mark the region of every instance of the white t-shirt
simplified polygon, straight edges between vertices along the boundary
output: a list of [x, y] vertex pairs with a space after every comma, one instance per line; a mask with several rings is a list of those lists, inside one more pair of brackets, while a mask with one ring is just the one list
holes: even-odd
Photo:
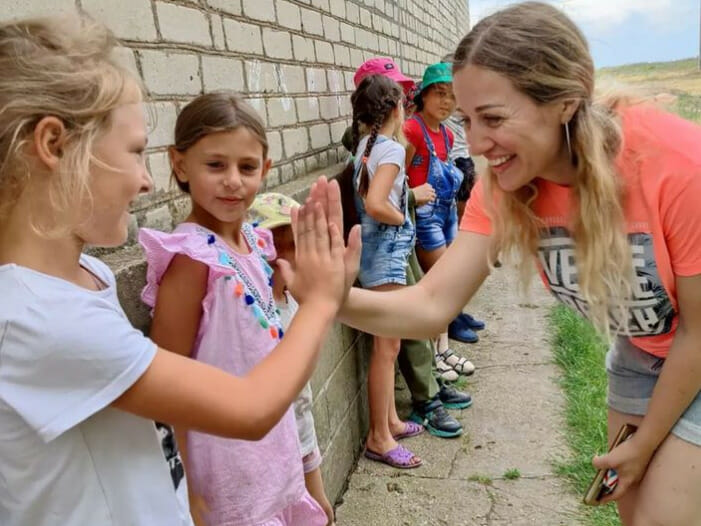
[[191, 526], [183, 466], [170, 428], [108, 406], [131, 386], [146, 370], [155, 356], [156, 345], [130, 324], [118, 302], [115, 279], [108, 267], [95, 258], [81, 255], [81, 264], [107, 285], [103, 291], [89, 291], [64, 280], [12, 264], [0, 265], [0, 470], [0, 524], [6, 526]]
[[449, 154], [450, 160], [454, 161], [458, 158], [470, 158], [469, 147], [466, 141], [466, 135], [461, 118], [453, 114], [442, 123], [446, 126], [453, 132], [454, 138], [453, 146]]
[[[294, 403], [295, 415], [299, 440], [300, 442], [301, 456], [304, 457], [314, 452], [318, 447], [318, 443], [315, 430], [314, 418], [312, 413], [313, 399], [313, 393], [311, 387], [311, 382], [307, 382]], [[285, 292], [285, 300], [276, 300], [277, 307], [280, 312], [280, 317], [281, 323], [285, 331], [288, 329], [299, 307], [295, 299], [287, 292]]]
[[[399, 171], [394, 180], [392, 188], [389, 195], [389, 201], [399, 210], [403, 212], [401, 204], [401, 198], [406, 182], [405, 162], [406, 158], [406, 151], [404, 147], [396, 141], [380, 135], [373, 147], [368, 158], [367, 164], [370, 182], [380, 165], [393, 164], [399, 166]], [[370, 135], [366, 135], [360, 140], [356, 154], [356, 159], [361, 159], [368, 141]], [[380, 137], [387, 139], [380, 142]]]

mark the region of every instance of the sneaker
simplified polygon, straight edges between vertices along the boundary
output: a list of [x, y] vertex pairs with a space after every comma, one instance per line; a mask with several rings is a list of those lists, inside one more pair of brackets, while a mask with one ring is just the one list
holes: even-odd
[[434, 399], [414, 406], [414, 410], [409, 418], [413, 421], [422, 424], [430, 434], [443, 438], [453, 438], [462, 435], [463, 431], [462, 425], [452, 416], [446, 411], [439, 399]]
[[459, 391], [453, 387], [441, 384], [438, 396], [445, 408], [450, 409], [464, 409], [469, 408], [472, 404], [472, 397], [468, 393]]
[[461, 321], [465, 326], [474, 331], [479, 331], [485, 329], [486, 325], [483, 321], [475, 319], [474, 317], [467, 313], [463, 313], [459, 314], [455, 320]]
[[479, 341], [479, 337], [474, 330], [470, 328], [458, 317], [451, 322], [448, 327], [448, 335], [451, 339], [465, 343], [475, 343]]
[[445, 381], [452, 382], [457, 381], [459, 374], [449, 365], [444, 361], [436, 357], [436, 368], [438, 372], [441, 379]]
[[458, 373], [467, 376], [469, 376], [473, 374], [475, 370], [474, 364], [465, 358], [456, 354], [453, 350], [448, 348], [441, 353], [436, 353], [436, 363], [440, 360], [444, 362]]

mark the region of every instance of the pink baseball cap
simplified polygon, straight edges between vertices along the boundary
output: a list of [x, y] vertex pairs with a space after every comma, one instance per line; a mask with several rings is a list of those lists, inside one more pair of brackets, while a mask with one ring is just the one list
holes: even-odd
[[400, 69], [392, 59], [388, 57], [377, 57], [365, 61], [357, 70], [353, 79], [356, 89], [362, 81], [367, 77], [373, 75], [382, 75], [387, 77], [402, 85], [405, 91], [411, 89], [415, 84], [415, 82], [401, 73]]

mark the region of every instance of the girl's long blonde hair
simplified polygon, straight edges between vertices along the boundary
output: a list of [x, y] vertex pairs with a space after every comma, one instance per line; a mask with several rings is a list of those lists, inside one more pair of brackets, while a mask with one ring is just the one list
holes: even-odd
[[[576, 167], [576, 180], [573, 186], [574, 207], [570, 228], [575, 244], [579, 292], [588, 304], [590, 320], [609, 336], [611, 327], [621, 329], [619, 322], [625, 323], [625, 305], [631, 291], [632, 265], [623, 208], [623, 188], [615, 167], [615, 158], [622, 144], [621, 131], [612, 105], [594, 102], [594, 67], [584, 35], [561, 10], [540, 2], [525, 2], [497, 12], [481, 20], [459, 44], [454, 57], [454, 71], [472, 64], [506, 76], [515, 87], [539, 104], [568, 100], [576, 101], [578, 108], [569, 124], [573, 162]], [[524, 256], [537, 254], [541, 229], [545, 226], [533, 211], [532, 205], [537, 196], [537, 186], [533, 183], [514, 192], [505, 192], [500, 189], [492, 172], [488, 170], [484, 177], [485, 199], [502, 259], [518, 262], [522, 283], [526, 285], [533, 273], [534, 258]]]
[[89, 182], [91, 162], [98, 162], [92, 155], [94, 140], [109, 127], [111, 111], [124, 103], [125, 94], [135, 99], [141, 97], [141, 87], [136, 78], [120, 64], [114, 53], [118, 41], [106, 27], [84, 16], [37, 19], [0, 24], [0, 224], [4, 221], [26, 188], [31, 176], [27, 152], [35, 126], [45, 116], [54, 116], [62, 120], [67, 131], [65, 145], [62, 149], [59, 172], [47, 180], [49, 201], [53, 218], [52, 225], [33, 225], [46, 235], [63, 233], [81, 219], [82, 209], [76, 204], [90, 202]]

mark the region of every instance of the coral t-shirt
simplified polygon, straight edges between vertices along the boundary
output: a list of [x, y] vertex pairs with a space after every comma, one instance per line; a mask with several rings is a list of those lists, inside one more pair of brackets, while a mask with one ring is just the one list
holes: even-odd
[[[408, 141], [416, 150], [413, 158], [406, 168], [410, 189], [421, 185], [427, 182], [428, 172], [429, 152], [422, 129], [420, 125], [415, 118], [411, 118], [404, 122], [403, 132]], [[435, 132], [427, 127], [428, 134], [432, 141], [438, 157], [441, 161], [446, 161], [450, 151], [454, 142], [454, 136], [452, 131], [446, 127], [449, 140], [449, 146], [447, 149], [442, 131]]]
[[[701, 127], [647, 105], [637, 105], [622, 110], [621, 115], [624, 139], [623, 147], [617, 159], [617, 168], [625, 183], [625, 214], [635, 273], [634, 296], [628, 310], [632, 344], [657, 357], [665, 357], [672, 343], [679, 320], [675, 277], [701, 274], [701, 163]], [[538, 263], [543, 281], [558, 300], [585, 314], [587, 306], [579, 293], [573, 241], [569, 229], [572, 197], [570, 188], [537, 179], [538, 195], [533, 205], [535, 212], [544, 222], [538, 254]], [[461, 223], [461, 230], [490, 235], [491, 222], [484, 208], [484, 192], [482, 182], [477, 181]]]

